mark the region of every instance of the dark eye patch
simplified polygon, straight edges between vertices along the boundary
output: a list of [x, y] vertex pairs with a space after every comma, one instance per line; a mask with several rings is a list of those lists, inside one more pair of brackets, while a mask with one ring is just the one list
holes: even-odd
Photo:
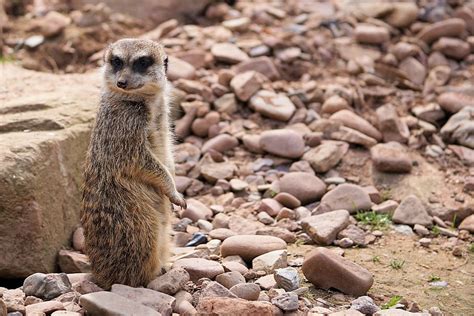
[[112, 66], [114, 71], [117, 71], [123, 68], [124, 63], [123, 62], [120, 58], [116, 56], [112, 56], [111, 60], [110, 58], [110, 63]]
[[141, 57], [134, 61], [132, 67], [133, 71], [141, 73], [144, 73], [147, 69], [149, 67], [154, 63], [154, 61], [151, 57], [147, 56], [143, 56], [145, 57]]
[[164, 65], [165, 73], [167, 73], [168, 67], [168, 60], [169, 62], [168, 55], [164, 60]]

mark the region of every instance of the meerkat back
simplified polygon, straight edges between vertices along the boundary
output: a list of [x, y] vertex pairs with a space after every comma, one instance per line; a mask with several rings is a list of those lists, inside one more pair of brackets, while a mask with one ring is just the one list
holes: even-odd
[[[166, 260], [169, 246], [169, 221], [172, 203], [185, 207], [186, 203], [176, 189], [173, 177], [172, 162], [162, 159], [172, 160], [169, 130], [168, 116], [166, 67], [167, 59], [161, 46], [153, 41], [130, 39], [123, 39], [109, 46], [104, 56], [103, 83], [100, 105], [93, 130], [86, 160], [81, 219], [85, 236], [86, 252], [90, 259], [93, 275], [97, 283], [106, 289], [117, 283], [133, 286], [146, 286], [159, 272]], [[164, 142], [168, 146], [158, 146]]]

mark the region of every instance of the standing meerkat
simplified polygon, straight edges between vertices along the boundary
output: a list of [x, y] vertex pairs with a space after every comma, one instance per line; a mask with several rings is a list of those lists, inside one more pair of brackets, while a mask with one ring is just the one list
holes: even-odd
[[156, 276], [167, 259], [169, 248], [169, 228], [172, 203], [185, 209], [186, 203], [181, 194], [177, 192], [174, 180], [174, 165], [172, 149], [172, 133], [169, 120], [168, 83], [166, 76], [167, 58], [161, 45], [150, 40], [122, 39], [109, 46], [104, 55], [104, 79], [100, 104], [86, 159], [85, 178], [83, 193], [81, 221], [84, 229], [86, 252], [90, 258], [93, 275], [99, 285], [107, 289], [116, 283], [132, 286], [145, 286]]

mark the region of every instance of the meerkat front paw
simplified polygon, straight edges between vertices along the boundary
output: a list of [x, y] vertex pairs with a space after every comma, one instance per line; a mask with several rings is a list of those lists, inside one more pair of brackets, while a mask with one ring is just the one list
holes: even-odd
[[182, 207], [180, 208], [185, 209], [187, 208], [187, 204], [185, 199], [184, 199], [183, 195], [176, 191], [169, 197], [169, 198], [171, 202], [172, 203], [176, 205]]

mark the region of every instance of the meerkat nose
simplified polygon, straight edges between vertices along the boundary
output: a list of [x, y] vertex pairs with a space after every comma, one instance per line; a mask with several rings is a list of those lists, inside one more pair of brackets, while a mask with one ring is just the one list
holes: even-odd
[[121, 80], [117, 81], [117, 86], [122, 89], [125, 89], [127, 86], [127, 81], [125, 80]]

